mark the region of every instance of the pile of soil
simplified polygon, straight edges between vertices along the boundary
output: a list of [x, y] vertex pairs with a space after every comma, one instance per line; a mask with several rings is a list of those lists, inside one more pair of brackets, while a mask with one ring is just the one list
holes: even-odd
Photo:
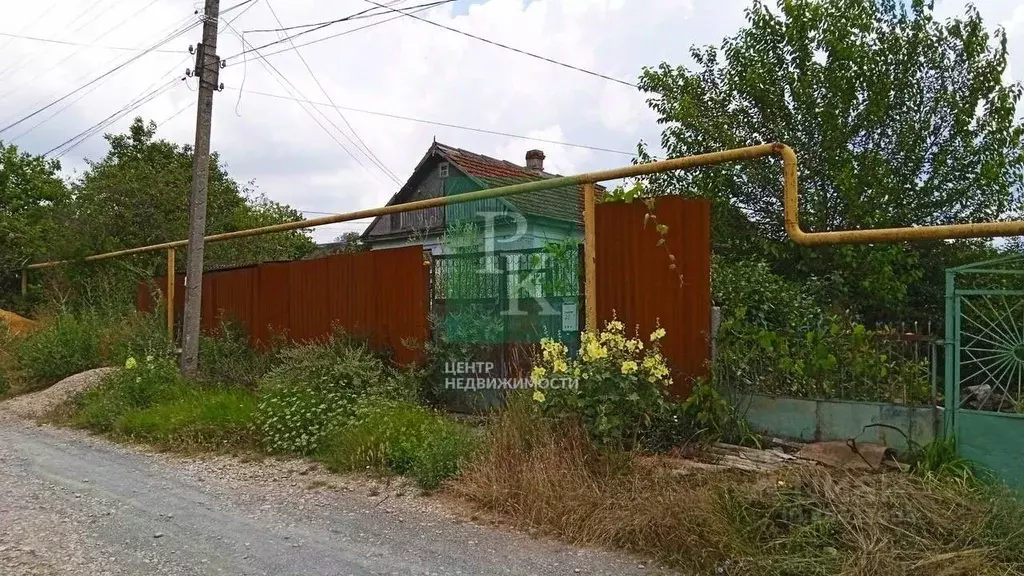
[[36, 328], [37, 323], [12, 312], [7, 311], [0, 309], [0, 324], [4, 324], [12, 335], [18, 336], [26, 334]]
[[46, 389], [36, 392], [16, 397], [0, 404], [0, 408], [6, 409], [21, 417], [33, 419], [42, 417], [78, 392], [97, 384], [102, 380], [103, 376], [115, 369], [106, 367], [89, 370], [66, 378]]

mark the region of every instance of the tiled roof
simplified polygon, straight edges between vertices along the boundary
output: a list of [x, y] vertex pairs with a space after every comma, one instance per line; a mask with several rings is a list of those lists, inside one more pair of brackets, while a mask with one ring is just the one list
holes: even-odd
[[[505, 161], [436, 143], [436, 149], [461, 171], [491, 188], [553, 178], [557, 175], [531, 169]], [[583, 188], [579, 185], [575, 185], [505, 197], [506, 201], [525, 215], [531, 215], [578, 223], [582, 223], [583, 201]], [[599, 191], [604, 189], [598, 186]]]

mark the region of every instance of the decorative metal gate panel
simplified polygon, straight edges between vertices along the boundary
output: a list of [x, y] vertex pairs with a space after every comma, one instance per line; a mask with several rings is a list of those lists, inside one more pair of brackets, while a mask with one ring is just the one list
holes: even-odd
[[946, 274], [946, 339], [947, 345], [944, 394], [945, 414], [944, 422], [947, 437], [955, 437], [960, 454], [975, 461], [1010, 483], [1024, 483], [1024, 255], [1015, 255], [949, 269]]

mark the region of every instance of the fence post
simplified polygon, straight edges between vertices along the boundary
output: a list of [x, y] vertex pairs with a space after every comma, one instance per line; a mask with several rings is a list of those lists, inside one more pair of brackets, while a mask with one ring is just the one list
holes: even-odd
[[166, 289], [166, 304], [167, 308], [166, 315], [166, 319], [168, 336], [173, 343], [174, 337], [175, 299], [175, 249], [170, 247], [167, 252]]
[[596, 242], [595, 185], [591, 183], [584, 183], [584, 228], [585, 282], [586, 330], [591, 331], [597, 331], [596, 283]]
[[958, 407], [958, 401], [956, 391], [958, 383], [954, 382], [957, 358], [956, 352], [958, 336], [956, 332], [956, 323], [958, 323], [955, 290], [955, 272], [947, 271], [945, 276], [945, 313], [944, 402], [944, 437], [955, 437], [955, 413]]
[[21, 269], [21, 293], [22, 297], [27, 296], [28, 286], [28, 269]]

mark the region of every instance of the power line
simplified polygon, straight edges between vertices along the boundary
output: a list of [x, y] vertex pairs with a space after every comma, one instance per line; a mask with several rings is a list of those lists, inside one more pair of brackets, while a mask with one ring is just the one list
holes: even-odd
[[[81, 43], [31, 36], [26, 36], [15, 34], [0, 32], [0, 36], [10, 37], [9, 38], [34, 41], [63, 45], [74, 46], [98, 49], [125, 51], [136, 51], [140, 49], [136, 47], [126, 47]], [[153, 50], [153, 52], [166, 53], [180, 53], [180, 50]]]
[[[493, 135], [551, 144], [630, 156], [636, 156], [635, 152], [626, 151], [587, 145], [533, 137], [493, 130], [473, 127], [451, 123], [418, 118], [346, 106], [335, 106], [339, 108], [348, 111], [431, 125]], [[248, 90], [247, 93], [273, 98], [297, 101], [315, 106], [334, 107], [330, 104], [253, 90]], [[233, 88], [225, 88], [231, 90], [237, 90]]]
[[[299, 50], [294, 45], [294, 41], [289, 40], [297, 55], [316, 84], [322, 93], [329, 101], [344, 123], [352, 133], [359, 145], [352, 143], [365, 154], [392, 180], [397, 184], [402, 184], [399, 179], [368, 146], [351, 124], [342, 111], [334, 105], [333, 100], [308, 63]], [[266, 5], [279, 25], [283, 27], [283, 24], [278, 17], [269, 0], [266, 0]]]
[[[98, 83], [79, 95], [57, 110], [42, 120], [12, 138], [10, 142], [15, 142], [24, 136], [50, 120], [83, 99], [98, 88], [103, 83]], [[190, 59], [190, 56], [186, 56], [183, 60], [178, 62], [168, 71], [160, 76], [165, 77], [176, 69], [181, 67], [184, 63]]]
[[189, 102], [183, 107], [165, 119], [157, 123], [158, 127], [165, 125], [173, 119], [192, 107], [197, 104], [195, 100], [189, 100]]
[[[44, 18], [56, 7], [60, 0], [53, 0], [45, 10], [31, 22], [19, 30], [17, 34], [23, 34]], [[0, 47], [0, 53], [10, 44], [11, 40], [9, 37]]]
[[243, 11], [243, 13], [253, 6], [258, 0], [243, 0], [243, 1], [229, 7], [220, 11], [219, 15], [222, 16], [242, 6], [247, 5], [251, 5]]
[[[243, 30], [244, 34], [277, 32], [278, 33], [305, 28], [318, 27], [322, 28], [336, 23], [379, 16], [381, 13], [368, 13], [377, 9], [371, 8], [342, 18], [290, 26], [285, 26], [279, 22], [280, 27], [276, 28], [251, 29]], [[393, 0], [388, 6], [393, 6], [406, 0]]]
[[116, 111], [97, 123], [44, 153], [43, 155], [47, 156], [56, 151], [60, 150], [58, 157], [62, 157], [72, 150], [126, 115], [173, 88], [178, 79], [174, 78], [133, 99]]
[[118, 65], [90, 81], [38, 109], [7, 125], [0, 129], [0, 134], [28, 120], [49, 109], [70, 97], [99, 82], [117, 72], [146, 55], [151, 51], [184, 34], [199, 24], [198, 20], [184, 27], [170, 35], [160, 40], [149, 48]]
[[[65, 62], [78, 55], [81, 50], [79, 49], [66, 56], [62, 59], [45, 70], [33, 76], [29, 81], [16, 85], [14, 89], [6, 92], [0, 97], [1, 98], [17, 92], [22, 88], [26, 86], [31, 85], [39, 78], [47, 74], [58, 67]], [[160, 0], [151, 0], [150, 2], [135, 12], [121, 20], [116, 24], [95, 37], [93, 41], [98, 40], [124, 24], [152, 6]], [[70, 32], [72, 33], [76, 32], [84, 27], [85, 25], [94, 21], [104, 13], [100, 12], [90, 20], [80, 25]], [[108, 8], [118, 4], [120, 2], [116, 2]], [[120, 0], [121, 3], [126, 0]]]
[[[39, 54], [32, 54], [26, 59], [19, 59], [13, 60], [2, 70], [0, 70], [0, 77], [2, 77], [10, 71], [16, 72], [22, 68], [25, 64], [33, 62], [35, 58]], [[72, 22], [79, 21], [92, 10], [96, 8], [100, 1], [98, 0], [89, 5], [72, 19]], [[95, 19], [94, 18], [81, 23], [78, 27], [68, 31], [73, 34]]]
[[479, 36], [415, 15], [407, 11], [389, 7], [372, 0], [364, 0], [376, 6], [432, 25], [471, 38], [505, 49], [553, 64], [621, 84], [634, 88], [638, 88], [635, 84], [597, 72], [569, 64], [507, 45]]
[[[261, 64], [283, 88], [291, 94], [293, 90], [301, 99], [305, 99], [305, 95], [257, 50], [256, 54]], [[370, 171], [362, 161], [350, 150], [309, 110], [305, 106], [300, 104], [302, 108], [321, 128], [331, 138], [361, 167], [369, 173]], [[325, 120], [354, 145], [352, 139], [346, 134], [325, 114], [315, 107], [311, 107], [314, 111], [319, 112]], [[229, 28], [241, 39], [243, 47], [248, 43], [243, 36], [228, 24]]]
[[[258, 46], [253, 46], [250, 42], [250, 48], [236, 54], [224, 58], [224, 60], [233, 59], [250, 52], [261, 50], [268, 47], [285, 42], [293, 41], [296, 38], [322, 29], [335, 24], [360, 18], [364, 15], [376, 10], [376, 8], [370, 8], [345, 17], [323, 23], [304, 31]], [[411, 7], [407, 10], [423, 10], [450, 3], [456, 0], [438, 0], [429, 3]], [[308, 43], [299, 45], [299, 47], [314, 43], [313, 41]], [[361, 29], [374, 25], [373, 24], [355, 29], [357, 30]], [[398, 18], [392, 18], [378, 23], [390, 21]], [[371, 15], [376, 16], [381, 14], [379, 13]], [[390, 7], [383, 6], [385, 9]]]
[[[303, 47], [315, 44], [383, 24], [397, 20], [403, 17], [402, 14], [357, 27], [295, 45], [295, 48], [287, 48], [263, 54], [267, 58]], [[407, 8], [413, 12], [421, 12], [439, 5], [444, 2], [433, 2]], [[228, 62], [228, 66], [235, 65]], [[229, 58], [234, 58], [238, 55], [236, 55]], [[444, 0], [447, 2], [452, 0]]]

